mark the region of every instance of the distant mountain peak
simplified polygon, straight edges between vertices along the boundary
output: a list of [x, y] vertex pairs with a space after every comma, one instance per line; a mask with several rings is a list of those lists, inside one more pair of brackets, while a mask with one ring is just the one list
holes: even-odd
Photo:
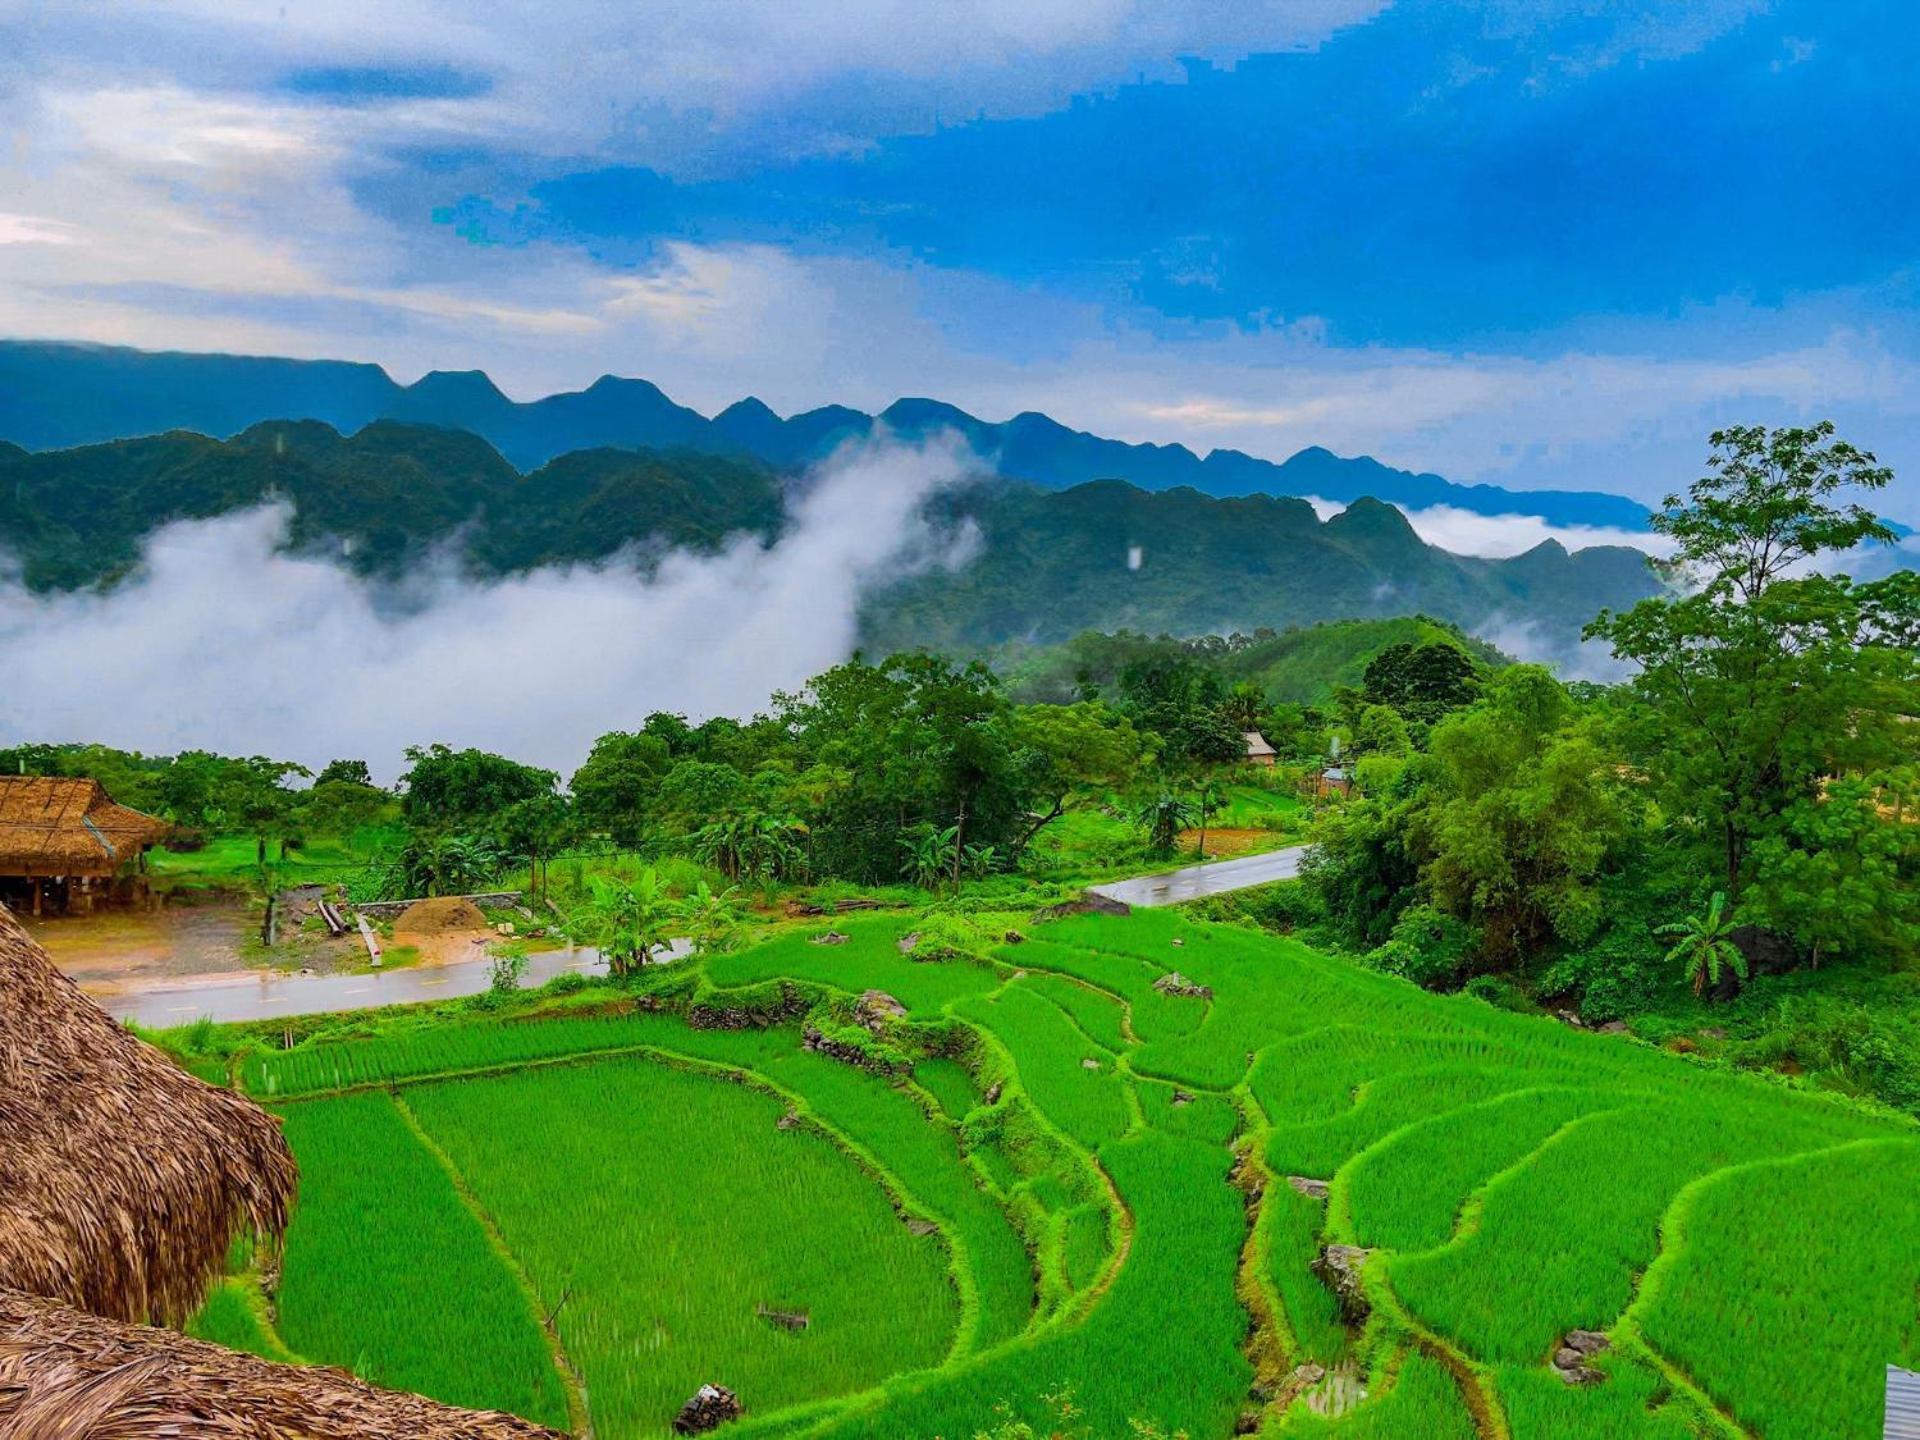
[[522, 403], [509, 399], [482, 370], [436, 370], [403, 388], [376, 366], [252, 357], [149, 353], [120, 348], [0, 341], [0, 437], [33, 449], [57, 448], [183, 429], [223, 438], [264, 420], [319, 419], [348, 434], [378, 418], [412, 420], [479, 434], [524, 472], [569, 451], [594, 447], [688, 449], [713, 454], [750, 454], [777, 468], [797, 469], [817, 463], [848, 440], [866, 436], [878, 422], [911, 437], [952, 428], [1005, 476], [1057, 491], [1094, 479], [1122, 479], [1151, 492], [1187, 485], [1217, 498], [1267, 494], [1348, 502], [1366, 495], [1411, 510], [1445, 504], [1485, 515], [1535, 515], [1552, 523], [1642, 530], [1646, 507], [1623, 497], [1595, 492], [1517, 492], [1398, 469], [1366, 455], [1346, 459], [1316, 444], [1278, 463], [1225, 447], [1200, 456], [1182, 443], [1129, 443], [1080, 430], [1030, 408], [1003, 423], [986, 422], [947, 402], [922, 396], [902, 396], [878, 416], [832, 404], [783, 418], [752, 396], [710, 418], [675, 402], [652, 381], [605, 375], [586, 389]]
[[756, 396], [749, 395], [732, 403], [715, 417], [716, 422], [732, 417], [740, 419], [750, 418], [756, 421], [767, 421], [780, 422], [781, 418], [772, 408]]
[[404, 387], [409, 393], [439, 397], [483, 398], [491, 401], [511, 403], [484, 370], [431, 370], [411, 385]]

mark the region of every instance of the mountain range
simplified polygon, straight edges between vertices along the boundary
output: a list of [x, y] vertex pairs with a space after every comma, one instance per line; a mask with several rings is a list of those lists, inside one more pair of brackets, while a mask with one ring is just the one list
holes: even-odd
[[566, 454], [596, 448], [681, 450], [757, 460], [777, 470], [794, 470], [881, 426], [910, 441], [945, 429], [959, 433], [1000, 475], [1056, 491], [1098, 480], [1120, 480], [1147, 492], [1186, 486], [1213, 497], [1314, 496], [1344, 504], [1367, 496], [1409, 509], [1447, 505], [1487, 515], [1535, 515], [1555, 524], [1644, 530], [1648, 512], [1641, 502], [1602, 492], [1520, 491], [1454, 482], [1312, 447], [1278, 463], [1226, 448], [1200, 455], [1180, 444], [1136, 444], [1095, 436], [1031, 410], [994, 424], [932, 399], [900, 399], [876, 415], [836, 404], [783, 417], [755, 397], [744, 398], [711, 417], [677, 403], [649, 381], [605, 376], [586, 389], [519, 403], [506, 396], [483, 371], [435, 371], [402, 386], [375, 364], [164, 352], [56, 342], [0, 341], [0, 438], [34, 452], [183, 430], [225, 439], [267, 420], [310, 419], [353, 433], [380, 419], [440, 426], [482, 436], [516, 469], [529, 473]]
[[[382, 420], [346, 435], [321, 420], [260, 422], [226, 441], [184, 431], [39, 453], [0, 443], [0, 538], [30, 589], [69, 590], [119, 578], [138, 564], [143, 539], [169, 521], [211, 518], [277, 498], [292, 505], [291, 547], [333, 556], [365, 575], [398, 578], [431, 552], [452, 550], [477, 577], [608, 558], [624, 550], [644, 559], [670, 546], [704, 552], [743, 532], [771, 540], [787, 525], [787, 491], [801, 481], [752, 456], [602, 447], [560, 455], [523, 475], [482, 437], [441, 426]], [[1598, 608], [1626, 606], [1656, 588], [1643, 554], [1625, 546], [1569, 551], [1552, 540], [1507, 560], [1458, 556], [1425, 543], [1396, 507], [1365, 497], [1323, 521], [1307, 500], [1261, 494], [1216, 498], [1182, 486], [1156, 492], [1110, 478], [1054, 490], [991, 476], [928, 502], [934, 528], [971, 537], [964, 563], [906, 574], [864, 596], [862, 642], [876, 650], [929, 646], [968, 654], [1011, 643], [1051, 644], [1092, 628], [1199, 634], [1422, 612], [1471, 628], [1532, 627], [1543, 650], [1563, 651]]]

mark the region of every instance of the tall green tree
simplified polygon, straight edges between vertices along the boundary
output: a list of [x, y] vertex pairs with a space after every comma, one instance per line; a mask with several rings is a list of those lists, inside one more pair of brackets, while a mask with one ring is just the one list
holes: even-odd
[[1481, 679], [1478, 666], [1460, 647], [1444, 642], [1400, 643], [1386, 648], [1366, 665], [1361, 692], [1370, 704], [1388, 706], [1408, 718], [1432, 723], [1448, 712], [1469, 704], [1478, 692]]
[[411, 828], [443, 832], [490, 827], [501, 812], [519, 802], [553, 794], [559, 781], [553, 772], [528, 766], [499, 755], [475, 749], [456, 750], [438, 743], [425, 747], [409, 747], [405, 753], [410, 769], [402, 776], [404, 817]]
[[1781, 833], [1794, 806], [1816, 799], [1826, 779], [1881, 771], [1913, 760], [1916, 737], [1905, 717], [1920, 679], [1915, 646], [1920, 637], [1920, 581], [1909, 570], [1867, 584], [1812, 569], [1859, 544], [1890, 540], [1892, 531], [1856, 498], [1885, 488], [1891, 473], [1822, 424], [1808, 428], [1739, 427], [1714, 433], [1707, 474], [1653, 517], [1653, 526], [1675, 544], [1671, 573], [1684, 592], [1645, 600], [1623, 614], [1602, 613], [1586, 630], [1637, 669], [1629, 684], [1628, 731], [1639, 766], [1671, 821], [1711, 849], [1719, 887], [1738, 908], [1755, 877], [1758, 848]]
[[1432, 731], [1429, 756], [1418, 768], [1420, 792], [1406, 813], [1409, 850], [1418, 858], [1422, 880], [1438, 907], [1479, 930], [1490, 962], [1511, 963], [1541, 955], [1550, 945], [1582, 943], [1601, 922], [1601, 886], [1610, 852], [1624, 837], [1626, 823], [1609, 754], [1559, 683], [1540, 666], [1515, 666], [1497, 676], [1476, 705], [1446, 718]]
[[573, 774], [569, 786], [576, 803], [580, 825], [590, 832], [607, 834], [615, 844], [628, 849], [637, 848], [644, 839], [654, 796], [661, 780], [675, 762], [670, 743], [658, 733], [612, 732], [598, 738], [585, 762]]

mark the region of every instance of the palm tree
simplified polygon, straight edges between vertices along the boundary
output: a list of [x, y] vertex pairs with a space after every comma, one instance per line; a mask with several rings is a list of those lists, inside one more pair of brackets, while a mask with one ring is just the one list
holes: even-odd
[[1730, 970], [1743, 981], [1748, 977], [1748, 960], [1730, 938], [1735, 926], [1727, 910], [1725, 893], [1715, 890], [1705, 913], [1658, 927], [1655, 933], [1680, 937], [1665, 958], [1670, 962], [1680, 962], [1696, 996], [1701, 995], [1709, 984], [1718, 986], [1724, 970]]
[[1162, 791], [1159, 795], [1142, 806], [1135, 815], [1135, 822], [1148, 832], [1148, 847], [1151, 853], [1163, 855], [1172, 853], [1180, 832], [1192, 823], [1195, 814], [1191, 805], [1171, 792]]
[[700, 880], [694, 892], [681, 903], [680, 917], [691, 937], [695, 953], [703, 955], [717, 953], [730, 949], [738, 934], [742, 920], [736, 888], [731, 886], [717, 892], [704, 880]]
[[569, 939], [599, 949], [614, 976], [625, 976], [648, 963], [654, 951], [670, 943], [669, 930], [677, 911], [656, 871], [646, 867], [631, 884], [600, 875], [590, 880], [591, 899], [571, 916], [567, 928]]
[[1218, 783], [1210, 778], [1203, 778], [1199, 784], [1195, 799], [1191, 807], [1194, 815], [1197, 819], [1199, 832], [1198, 837], [1197, 858], [1205, 860], [1206, 829], [1210, 818], [1223, 808], [1224, 801]]
[[730, 879], [754, 879], [762, 882], [791, 877], [803, 868], [804, 854], [793, 837], [805, 829], [797, 820], [754, 811], [735, 813], [712, 822], [689, 837], [694, 857], [721, 870]]

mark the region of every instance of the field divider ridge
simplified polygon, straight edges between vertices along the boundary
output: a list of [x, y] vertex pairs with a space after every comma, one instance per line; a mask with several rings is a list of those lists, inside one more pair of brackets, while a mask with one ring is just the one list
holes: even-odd
[[561, 1340], [555, 1314], [543, 1314], [539, 1292], [516, 1255], [511, 1250], [497, 1224], [445, 1150], [430, 1136], [395, 1086], [388, 1098], [410, 1134], [446, 1175], [460, 1201], [479, 1224], [488, 1245], [504, 1267], [527, 1305], [528, 1312], [546, 1341], [549, 1356], [566, 1394], [570, 1430], [581, 1440], [593, 1440], [593, 1428], [584, 1378], [573, 1364]]
[[1616, 1320], [1611, 1332], [1639, 1359], [1648, 1364], [1684, 1394], [1731, 1440], [1754, 1440], [1754, 1433], [1746, 1428], [1728, 1406], [1712, 1395], [1684, 1366], [1658, 1349], [1646, 1336], [1639, 1323], [1639, 1314], [1659, 1300], [1671, 1274], [1688, 1250], [1688, 1226], [1703, 1194], [1716, 1186], [1755, 1170], [1788, 1166], [1864, 1148], [1913, 1143], [1906, 1139], [1869, 1137], [1829, 1146], [1725, 1166], [1690, 1180], [1678, 1190], [1659, 1222], [1659, 1248], [1654, 1258], [1636, 1280], [1635, 1294]]
[[1238, 1182], [1249, 1198], [1248, 1232], [1242, 1247], [1235, 1282], [1236, 1294], [1249, 1316], [1250, 1326], [1244, 1352], [1254, 1372], [1255, 1384], [1267, 1383], [1275, 1393], [1260, 1409], [1266, 1419], [1277, 1419], [1291, 1401], [1282, 1388], [1283, 1379], [1300, 1352], [1300, 1344], [1271, 1273], [1271, 1249], [1264, 1221], [1268, 1199], [1278, 1178], [1266, 1160], [1267, 1123], [1245, 1077], [1232, 1095], [1244, 1128], [1233, 1144]]

